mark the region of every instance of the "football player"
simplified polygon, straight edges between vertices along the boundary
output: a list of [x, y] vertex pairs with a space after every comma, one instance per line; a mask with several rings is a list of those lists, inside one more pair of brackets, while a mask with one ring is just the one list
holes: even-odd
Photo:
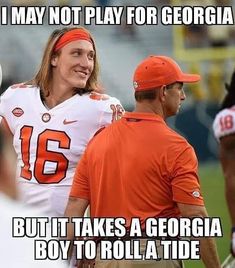
[[115, 98], [100, 93], [100, 87], [98, 83], [98, 62], [95, 42], [92, 36], [86, 29], [78, 27], [69, 27], [55, 30], [51, 35], [46, 46], [39, 70], [34, 78], [30, 81], [9, 87], [1, 97], [0, 111], [1, 121], [1, 127], [8, 130], [13, 139], [13, 143], [17, 158], [17, 183], [21, 200], [26, 204], [40, 208], [43, 215], [52, 216], [63, 216], [71, 186], [76, 165], [88, 142], [98, 130], [109, 124], [121, 116], [123, 109], [119, 101]]
[[235, 258], [235, 206], [234, 208], [235, 200], [235, 72], [234, 70], [231, 80], [230, 85], [226, 84], [225, 85], [227, 93], [222, 103], [220, 112], [217, 114], [213, 123], [213, 128], [214, 134], [219, 143], [219, 155], [225, 179], [226, 198], [231, 220], [232, 226], [231, 231], [232, 235], [231, 242], [231, 253]]

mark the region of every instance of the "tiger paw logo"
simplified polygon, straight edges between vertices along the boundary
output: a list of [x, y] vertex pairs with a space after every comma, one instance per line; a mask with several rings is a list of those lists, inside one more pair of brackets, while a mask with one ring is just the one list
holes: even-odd
[[24, 111], [19, 107], [17, 107], [13, 109], [12, 112], [14, 116], [19, 117], [23, 115], [24, 113]]
[[134, 89], [137, 89], [139, 85], [138, 84], [135, 80], [133, 83]]
[[44, 113], [42, 116], [42, 121], [45, 123], [49, 122], [51, 119], [51, 115], [48, 113]]
[[109, 98], [109, 96], [105, 94], [101, 94], [95, 93], [94, 92], [90, 94], [90, 98], [94, 100], [108, 100]]
[[11, 86], [11, 89], [23, 88], [21, 89], [26, 88], [30, 88], [34, 86], [32, 85], [27, 85], [23, 83], [18, 83], [20, 84], [15, 84]]
[[196, 198], [199, 198], [200, 196], [200, 192], [197, 190], [196, 190], [192, 192], [192, 196]]

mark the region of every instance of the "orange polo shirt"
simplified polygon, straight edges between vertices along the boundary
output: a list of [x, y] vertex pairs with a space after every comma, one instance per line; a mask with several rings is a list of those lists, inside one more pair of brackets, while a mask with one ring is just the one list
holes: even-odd
[[195, 153], [192, 147], [184, 138], [168, 127], [163, 119], [158, 115], [147, 113], [133, 113], [125, 113], [122, 119], [110, 125], [95, 137], [90, 142], [76, 170], [70, 196], [86, 199], [90, 201], [91, 213], [91, 217], [123, 217], [127, 219], [127, 228], [132, 217], [136, 217], [140, 218], [142, 223], [149, 217], [178, 217], [180, 214], [176, 202], [194, 205], [204, 206], [203, 198], [200, 193], [200, 187], [197, 173], [198, 163]]

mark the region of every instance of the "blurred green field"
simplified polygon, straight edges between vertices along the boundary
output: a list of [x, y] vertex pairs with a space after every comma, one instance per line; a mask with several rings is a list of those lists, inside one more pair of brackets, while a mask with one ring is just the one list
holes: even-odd
[[[224, 181], [221, 168], [219, 163], [203, 165], [202, 164], [199, 170], [201, 184], [205, 202], [208, 212], [209, 216], [213, 216], [220, 217], [222, 225], [223, 233], [223, 238], [217, 238], [216, 241], [218, 249], [221, 262], [224, 260], [229, 253], [230, 228], [230, 222], [224, 194]], [[185, 268], [204, 268], [202, 261], [191, 261], [185, 261]]]

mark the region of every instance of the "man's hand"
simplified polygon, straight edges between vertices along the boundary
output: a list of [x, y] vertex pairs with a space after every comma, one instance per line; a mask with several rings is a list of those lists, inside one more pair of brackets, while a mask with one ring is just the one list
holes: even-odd
[[235, 256], [235, 227], [232, 227], [232, 228], [231, 232], [232, 230], [231, 238], [231, 253], [233, 256], [234, 258]]

